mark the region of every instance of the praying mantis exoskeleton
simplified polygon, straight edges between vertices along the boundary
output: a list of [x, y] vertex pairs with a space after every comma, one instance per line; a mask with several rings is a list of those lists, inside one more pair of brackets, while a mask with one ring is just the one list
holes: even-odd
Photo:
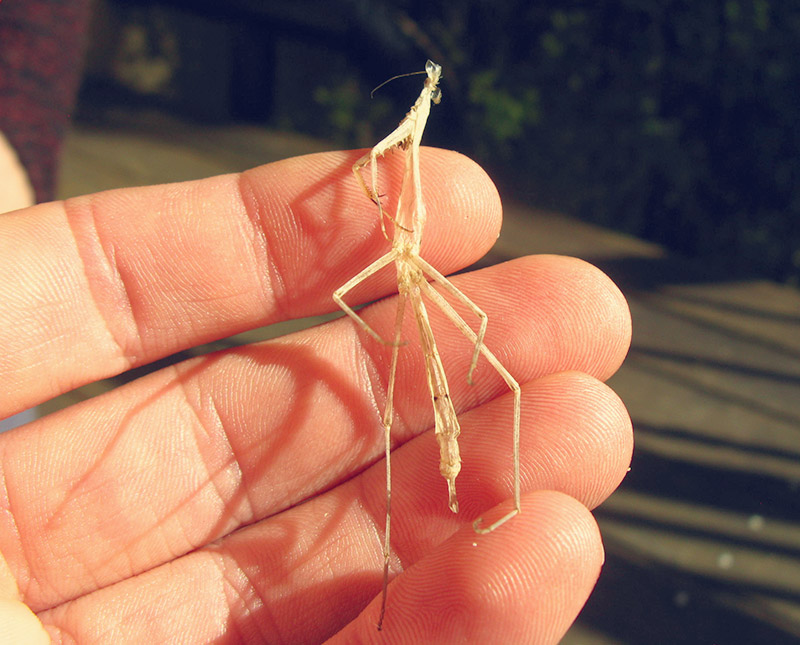
[[[420, 96], [397, 128], [354, 164], [353, 172], [367, 195], [379, 208], [381, 227], [387, 237], [384, 218], [389, 217], [395, 224], [391, 250], [353, 277], [333, 293], [333, 300], [367, 332], [381, 343], [391, 344], [393, 349], [383, 418], [386, 467], [386, 520], [384, 544], [384, 570], [381, 611], [378, 626], [381, 630], [385, 613], [390, 551], [391, 489], [391, 431], [395, 378], [401, 339], [401, 327], [406, 304], [410, 302], [418, 326], [428, 382], [434, 410], [435, 432], [440, 448], [440, 472], [447, 481], [450, 510], [458, 512], [455, 480], [461, 468], [458, 441], [460, 426], [450, 394], [444, 368], [436, 344], [423, 299], [423, 295], [436, 305], [475, 346], [468, 376], [470, 385], [480, 354], [484, 356], [506, 382], [514, 396], [513, 429], [514, 509], [485, 528], [480, 518], [473, 523], [476, 533], [489, 533], [520, 512], [520, 473], [519, 456], [520, 388], [517, 382], [483, 342], [488, 319], [486, 314], [445, 277], [419, 255], [422, 233], [426, 218], [426, 210], [422, 195], [419, 157], [421, 138], [433, 103], [439, 103], [441, 95], [438, 85], [442, 68], [428, 59], [425, 67], [426, 79]], [[344, 294], [392, 262], [396, 265], [399, 296], [393, 342], [384, 341], [343, 299]], [[395, 217], [391, 217], [382, 207], [378, 190], [377, 158], [397, 147], [406, 150], [404, 174]], [[448, 301], [428, 283], [427, 276], [477, 316], [480, 322], [479, 332], [474, 332]], [[371, 186], [367, 186], [361, 171], [369, 163], [371, 172]]]

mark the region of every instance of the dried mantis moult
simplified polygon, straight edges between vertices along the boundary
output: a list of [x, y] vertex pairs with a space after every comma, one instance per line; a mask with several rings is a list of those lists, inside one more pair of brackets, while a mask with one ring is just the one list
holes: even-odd
[[[391, 493], [391, 432], [395, 378], [401, 340], [401, 329], [406, 303], [410, 304], [417, 322], [434, 412], [435, 432], [440, 448], [440, 472], [447, 481], [450, 510], [458, 512], [455, 480], [461, 468], [458, 440], [460, 429], [441, 358], [439, 354], [422, 296], [432, 301], [475, 346], [467, 378], [470, 385], [480, 354], [484, 356], [504, 380], [514, 395], [513, 429], [514, 509], [488, 526], [482, 527], [480, 518], [473, 523], [475, 531], [485, 534], [492, 531], [520, 512], [520, 476], [519, 455], [520, 389], [518, 383], [483, 342], [488, 316], [443, 275], [418, 254], [427, 213], [422, 196], [419, 156], [421, 138], [433, 103], [439, 103], [441, 95], [438, 85], [442, 68], [428, 59], [425, 67], [426, 79], [420, 96], [397, 128], [354, 164], [354, 174], [368, 197], [378, 206], [382, 231], [387, 238], [384, 218], [389, 217], [395, 225], [391, 250], [353, 277], [333, 293], [333, 300], [367, 332], [381, 343], [392, 345], [392, 356], [383, 418], [386, 467], [386, 520], [384, 546], [384, 568], [381, 611], [378, 626], [381, 630], [385, 613], [390, 551]], [[399, 296], [393, 342], [384, 341], [343, 299], [346, 293], [393, 261], [396, 267]], [[395, 218], [384, 211], [378, 191], [377, 158], [397, 147], [405, 150], [405, 167]], [[428, 278], [471, 311], [480, 321], [479, 332], [474, 332], [443, 295], [430, 285]], [[369, 164], [371, 173], [371, 186], [367, 185], [361, 171]]]

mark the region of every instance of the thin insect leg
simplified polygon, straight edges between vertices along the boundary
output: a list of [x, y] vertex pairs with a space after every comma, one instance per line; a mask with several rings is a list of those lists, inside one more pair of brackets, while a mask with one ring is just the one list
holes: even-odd
[[368, 333], [382, 344], [391, 344], [391, 342], [386, 341], [376, 332], [348, 305], [343, 301], [343, 296], [352, 289], [366, 279], [376, 273], [395, 260], [398, 255], [398, 251], [393, 249], [383, 256], [379, 258], [335, 291], [332, 296], [337, 305], [354, 320]]
[[[494, 530], [516, 515], [521, 512], [520, 487], [520, 422], [521, 392], [519, 384], [497, 358], [485, 345], [481, 344], [480, 351], [503, 379], [511, 390], [514, 398], [513, 441], [514, 497], [514, 509], [488, 526], [482, 527], [482, 518], [478, 518], [473, 524], [474, 530], [479, 533], [488, 533]], [[435, 303], [466, 337], [474, 343], [478, 342], [477, 336], [447, 300], [428, 283], [423, 281], [419, 284], [423, 292]]]
[[476, 340], [472, 359], [468, 373], [467, 380], [471, 386], [473, 383], [473, 375], [483, 343], [488, 321], [488, 316], [471, 300], [449, 280], [435, 268], [418, 255], [414, 260], [418, 267], [426, 273], [446, 290], [459, 300], [477, 316], [480, 321], [480, 325]]
[[355, 176], [363, 190], [369, 198], [372, 201], [379, 207], [379, 219], [383, 235], [387, 240], [391, 239], [387, 232], [385, 224], [384, 217], [389, 217], [389, 219], [396, 223], [393, 217], [384, 211], [376, 187], [374, 190], [367, 186], [361, 171], [364, 166], [371, 161], [371, 153], [367, 153], [354, 164], [352, 169]]
[[[415, 136], [411, 143], [410, 159], [411, 161], [411, 170], [414, 187], [414, 195], [415, 203], [413, 228], [417, 229], [416, 239], [421, 243], [421, 234], [427, 218], [425, 205], [422, 194], [419, 147], [420, 149], [420, 139], [427, 119], [415, 122]], [[419, 257], [417, 252], [415, 257]]]
[[353, 172], [362, 188], [367, 195], [379, 208], [379, 215], [382, 233], [386, 239], [391, 241], [386, 229], [384, 218], [388, 218], [394, 225], [401, 229], [408, 231], [408, 229], [400, 224], [394, 216], [384, 210], [380, 199], [381, 195], [377, 192], [377, 186], [374, 190], [368, 187], [361, 171], [364, 166], [371, 161], [371, 153], [368, 153], [353, 165]]
[[[414, 131], [414, 120], [407, 118], [400, 123], [396, 129], [382, 140], [354, 164], [353, 171], [362, 188], [366, 194], [379, 208], [381, 228], [386, 239], [390, 239], [385, 229], [384, 217], [390, 219], [394, 225], [404, 230], [408, 230], [397, 222], [395, 218], [383, 209], [378, 190], [378, 169], [377, 158], [393, 148], [399, 146], [404, 146]], [[362, 173], [362, 168], [370, 163], [371, 179], [372, 184], [371, 188], [367, 185]]]
[[383, 417], [386, 470], [386, 516], [384, 546], [384, 566], [381, 607], [377, 630], [381, 630], [385, 614], [389, 575], [389, 566], [391, 546], [390, 540], [391, 522], [391, 428], [393, 417], [393, 408], [394, 390], [396, 379], [396, 370], [401, 342], [402, 324], [407, 295], [401, 291], [399, 297], [396, 315], [395, 333], [386, 399], [386, 405]]

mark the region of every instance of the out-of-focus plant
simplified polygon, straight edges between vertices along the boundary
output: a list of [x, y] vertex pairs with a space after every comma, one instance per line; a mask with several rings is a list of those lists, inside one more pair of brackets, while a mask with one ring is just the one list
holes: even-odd
[[314, 101], [325, 109], [327, 115], [329, 137], [345, 145], [355, 145], [359, 147], [371, 147], [382, 137], [376, 137], [375, 124], [384, 121], [390, 111], [390, 101], [377, 97], [371, 101], [363, 86], [354, 75], [315, 89], [313, 95]]
[[468, 95], [471, 108], [468, 113], [469, 127], [474, 131], [478, 132], [482, 135], [476, 138], [476, 145], [481, 156], [499, 155], [505, 159], [510, 155], [512, 148], [509, 144], [524, 137], [527, 127], [538, 125], [540, 118], [539, 91], [532, 87], [502, 87], [499, 82], [499, 70], [489, 69], [471, 74], [468, 78]]
[[[394, 14], [396, 26], [414, 47], [443, 66], [443, 105], [425, 136], [428, 143], [455, 147], [477, 156], [501, 180], [541, 203], [666, 244], [674, 249], [733, 267], [745, 267], [779, 279], [800, 280], [800, 126], [800, 100], [800, 5], [766, 0], [709, 0], [705, 2], [626, 0], [616, 3], [585, 3], [563, 0], [487, 2], [479, 0], [371, 2]], [[383, 107], [363, 100], [363, 95], [342, 90], [318, 97], [333, 107], [332, 117], [340, 130], [367, 146], [378, 140], [365, 127]]]

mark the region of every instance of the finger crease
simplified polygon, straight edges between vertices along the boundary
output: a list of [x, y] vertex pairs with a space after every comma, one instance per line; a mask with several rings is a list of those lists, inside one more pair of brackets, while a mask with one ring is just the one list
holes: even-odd
[[[83, 267], [83, 273], [87, 281], [89, 294], [109, 337], [117, 348], [119, 356], [126, 360], [128, 368], [136, 364], [142, 337], [139, 324], [133, 311], [131, 294], [125, 279], [116, 261], [113, 247], [109, 249], [103, 242], [97, 224], [97, 213], [94, 199], [88, 198], [88, 215], [85, 219], [91, 223], [91, 234], [78, 236], [72, 222], [74, 217], [71, 213], [76, 202], [69, 200], [64, 203], [67, 219], [72, 231], [79, 257]], [[105, 267], [101, 267], [101, 273], [110, 277], [100, 286], [91, 278], [92, 272], [87, 265], [87, 257], [104, 259]], [[115, 304], [112, 311], [107, 311], [107, 307], [103, 305], [103, 300], [108, 300], [108, 295], [100, 299], [96, 291], [98, 286], [105, 287], [111, 284], [115, 290], [112, 299]], [[94, 254], [88, 249], [80, 250], [84, 240], [89, 240], [99, 252]], [[133, 330], [122, 332], [118, 330]]]
[[[251, 497], [249, 489], [245, 484], [239, 461], [232, 444], [226, 432], [213, 397], [208, 397], [211, 417], [208, 423], [203, 420], [209, 416], [209, 411], [200, 409], [192, 401], [183, 378], [178, 374], [176, 380], [181, 390], [183, 400], [196, 420], [199, 427], [209, 436], [213, 435], [215, 426], [225, 438], [229, 455], [226, 465], [214, 472], [208, 467], [208, 463], [203, 459], [208, 483], [213, 487], [220, 502], [223, 516], [230, 512], [230, 517], [236, 520], [239, 526], [250, 522], [255, 515], [255, 505]], [[245, 505], [244, 514], [240, 511], [237, 516], [236, 508], [229, 508], [232, 499], [238, 499], [239, 495], [227, 496], [223, 493], [216, 475], [220, 472], [228, 470], [227, 464], [232, 464], [235, 468], [235, 489], [241, 494], [241, 498]], [[199, 440], [195, 434], [195, 446], [199, 454], [202, 454]]]
[[[253, 232], [252, 248], [256, 267], [265, 267], [265, 271], [258, 271], [258, 279], [261, 286], [265, 312], [270, 312], [268, 322], [283, 320], [286, 306], [284, 302], [286, 290], [283, 275], [276, 261], [277, 255], [271, 245], [270, 237], [267, 233], [267, 225], [262, 217], [262, 212], [268, 211], [272, 212], [267, 205], [263, 205], [254, 197], [247, 174], [243, 173], [239, 175], [238, 186], [239, 199], [248, 218]], [[275, 213], [280, 212], [276, 206]]]

